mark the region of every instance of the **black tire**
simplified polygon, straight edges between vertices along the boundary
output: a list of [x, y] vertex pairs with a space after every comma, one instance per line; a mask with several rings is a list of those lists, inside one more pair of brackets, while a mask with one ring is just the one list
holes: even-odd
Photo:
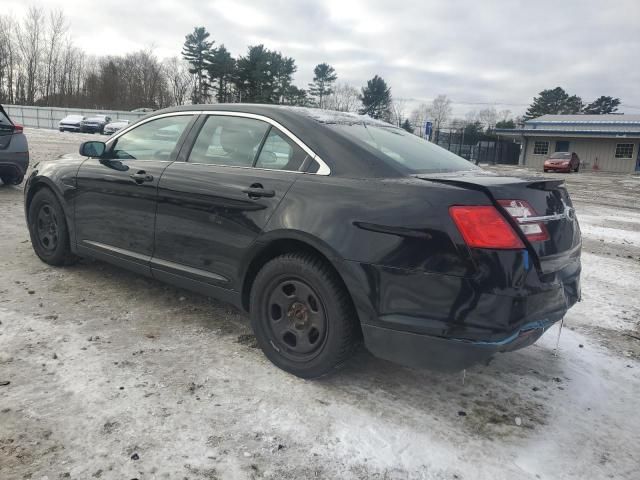
[[340, 367], [349, 358], [358, 342], [359, 336], [358, 321], [348, 293], [335, 272], [321, 259], [310, 254], [290, 253], [273, 259], [264, 265], [257, 275], [251, 289], [250, 302], [250, 316], [253, 329], [259, 346], [270, 361], [283, 370], [302, 378], [316, 378], [330, 373]]
[[35, 252], [41, 260], [48, 264], [56, 266], [73, 264], [76, 260], [70, 249], [69, 235], [63, 208], [53, 192], [47, 188], [41, 188], [34, 196], [29, 207], [28, 216], [28, 226], [32, 245]]

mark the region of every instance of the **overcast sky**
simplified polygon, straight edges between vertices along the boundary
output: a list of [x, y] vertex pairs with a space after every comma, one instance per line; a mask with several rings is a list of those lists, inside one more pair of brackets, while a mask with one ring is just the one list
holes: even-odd
[[30, 4], [64, 10], [75, 42], [90, 54], [119, 54], [150, 46], [161, 57], [179, 55], [185, 36], [196, 26], [205, 26], [218, 45], [223, 44], [236, 56], [245, 52], [248, 45], [261, 43], [294, 58], [298, 67], [294, 82], [303, 88], [311, 80], [313, 67], [322, 61], [334, 65], [340, 80], [359, 87], [376, 74], [381, 75], [391, 87], [394, 97], [407, 99], [411, 106], [444, 93], [453, 100], [456, 115], [462, 116], [468, 110], [485, 108], [487, 104], [521, 114], [539, 91], [559, 85], [588, 102], [600, 95], [610, 95], [621, 98], [626, 113], [640, 113], [640, 0], [505, 0], [501, 1], [411, 0], [253, 0], [43, 0], [30, 2], [23, 0], [1, 0], [3, 12], [11, 12], [18, 18]]

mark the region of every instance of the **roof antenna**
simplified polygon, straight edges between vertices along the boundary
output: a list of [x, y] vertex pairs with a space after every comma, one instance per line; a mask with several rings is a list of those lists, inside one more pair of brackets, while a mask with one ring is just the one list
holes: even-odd
[[562, 331], [564, 319], [564, 316], [561, 320], [558, 333], [556, 346], [554, 350], [554, 356], [558, 357], [557, 356], [559, 347], [560, 336]]

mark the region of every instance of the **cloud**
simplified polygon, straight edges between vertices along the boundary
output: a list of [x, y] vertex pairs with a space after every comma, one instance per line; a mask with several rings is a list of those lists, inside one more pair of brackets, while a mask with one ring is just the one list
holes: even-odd
[[[607, 3], [600, 0], [513, 0], [457, 1], [453, 2], [417, 0], [392, 1], [388, 0], [273, 0], [269, 2], [242, 0], [179, 0], [86, 2], [77, 0], [47, 0], [46, 8], [62, 8], [69, 20], [71, 33], [82, 47], [94, 54], [119, 53], [152, 46], [163, 56], [179, 55], [185, 35], [196, 26], [206, 26], [217, 45], [223, 43], [235, 55], [244, 54], [248, 45], [260, 43], [295, 58], [298, 68], [296, 83], [303, 87], [312, 79], [314, 66], [322, 61], [335, 65], [340, 80], [359, 87], [376, 74], [383, 76], [390, 84], [394, 96], [417, 104], [444, 93], [453, 99], [456, 115], [491, 104], [520, 114], [539, 91], [559, 85], [589, 101], [600, 95], [613, 95], [621, 98], [629, 113], [640, 113], [640, 96], [639, 37], [640, 1], [622, 0]], [[25, 10], [24, 0], [2, 0], [3, 8], [19, 14]]]

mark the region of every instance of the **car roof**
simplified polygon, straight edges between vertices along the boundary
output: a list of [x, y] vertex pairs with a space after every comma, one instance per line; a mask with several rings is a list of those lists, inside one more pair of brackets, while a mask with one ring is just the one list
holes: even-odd
[[224, 111], [253, 114], [267, 117], [279, 123], [300, 139], [320, 157], [330, 167], [332, 175], [364, 177], [398, 177], [406, 175], [368, 151], [328, 126], [338, 124], [353, 124], [362, 123], [388, 128], [397, 128], [389, 124], [379, 121], [367, 116], [350, 113], [301, 107], [277, 105], [230, 103], [225, 104], [185, 105], [155, 111], [146, 115], [144, 119], [152, 118], [161, 114], [194, 111]]

